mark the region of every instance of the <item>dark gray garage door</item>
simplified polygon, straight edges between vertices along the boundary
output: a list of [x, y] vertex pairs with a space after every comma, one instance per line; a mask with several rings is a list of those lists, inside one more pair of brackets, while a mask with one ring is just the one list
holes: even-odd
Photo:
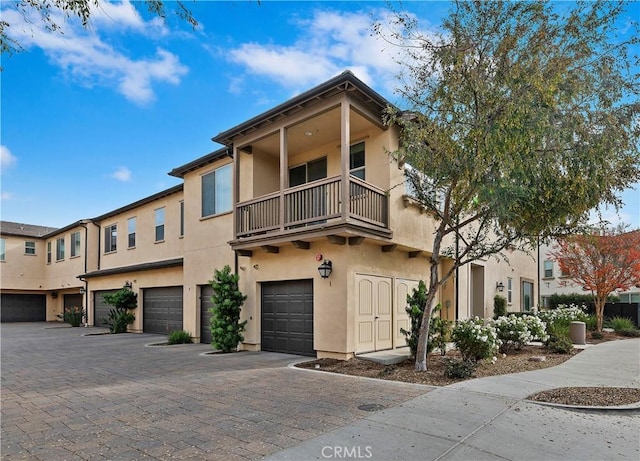
[[183, 327], [183, 287], [162, 287], [160, 288], [151, 288], [143, 290], [143, 331], [147, 333], [167, 334], [175, 330], [181, 330]]
[[94, 310], [93, 324], [97, 327], [108, 327], [107, 321], [110, 310], [114, 308], [114, 306], [107, 304], [104, 299], [104, 295], [116, 293], [119, 290], [106, 290], [102, 291], [94, 291], [94, 303], [93, 301]]
[[211, 314], [210, 310], [214, 305], [211, 299], [213, 292], [213, 287], [209, 285], [205, 285], [201, 287], [200, 305], [201, 313], [201, 332], [200, 334], [202, 343], [210, 344], [212, 341], [212, 337], [210, 327]]
[[35, 322], [46, 321], [46, 295], [28, 294], [0, 294], [0, 322]]
[[291, 281], [262, 283], [261, 344], [262, 350], [267, 351], [279, 352], [314, 356], [313, 339], [313, 280], [295, 280]]
[[83, 295], [81, 294], [65, 294], [64, 297], [64, 308], [79, 307], [80, 309], [83, 305]]

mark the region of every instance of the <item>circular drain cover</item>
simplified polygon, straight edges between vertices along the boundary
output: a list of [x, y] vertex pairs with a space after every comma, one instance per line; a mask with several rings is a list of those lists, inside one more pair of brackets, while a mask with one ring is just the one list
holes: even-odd
[[383, 405], [377, 404], [363, 404], [358, 406], [358, 409], [365, 411], [379, 411], [384, 409], [385, 408]]

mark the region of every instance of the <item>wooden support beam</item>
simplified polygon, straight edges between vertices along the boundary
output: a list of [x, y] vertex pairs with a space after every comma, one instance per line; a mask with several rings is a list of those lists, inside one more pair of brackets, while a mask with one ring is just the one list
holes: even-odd
[[311, 245], [311, 243], [309, 242], [299, 240], [296, 240], [292, 241], [292, 243], [295, 248], [307, 250], [310, 249]]
[[397, 245], [393, 244], [391, 245], [385, 245], [381, 247], [381, 250], [383, 253], [387, 253], [392, 252], [396, 249]]
[[268, 245], [263, 245], [261, 248], [266, 252], [275, 254], [279, 253], [279, 247]]
[[335, 235], [328, 235], [327, 237], [330, 242], [334, 244], [341, 245], [345, 245], [347, 240], [346, 237], [339, 236]]
[[356, 236], [354, 237], [349, 237], [348, 241], [349, 245], [354, 246], [360, 245], [364, 240], [364, 237], [360, 236]]
[[411, 258], [415, 258], [419, 256], [421, 252], [422, 251], [412, 251], [408, 252], [408, 257]]
[[241, 250], [237, 250], [237, 254], [240, 256], [249, 257], [251, 257], [253, 253], [251, 250], [239, 249]]

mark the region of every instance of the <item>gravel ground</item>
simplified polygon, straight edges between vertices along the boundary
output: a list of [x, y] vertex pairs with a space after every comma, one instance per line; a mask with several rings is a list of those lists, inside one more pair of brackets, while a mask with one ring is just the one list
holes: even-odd
[[[346, 361], [331, 359], [322, 359], [301, 363], [299, 367], [350, 375], [360, 376], [437, 386], [444, 386], [463, 380], [444, 377], [445, 358], [439, 354], [428, 355], [427, 372], [418, 372], [414, 371], [414, 361], [410, 360], [394, 365], [384, 365], [357, 358]], [[575, 348], [570, 354], [556, 354], [541, 346], [529, 345], [518, 351], [511, 352], [505, 357], [499, 355], [494, 363], [487, 361], [479, 363], [472, 378], [508, 374], [545, 368], [558, 365], [581, 351]], [[594, 388], [590, 387], [578, 388], [573, 387], [550, 390], [533, 395], [530, 399], [543, 402], [587, 406], [617, 406], [640, 402], [640, 388]], [[608, 334], [603, 338], [589, 343], [595, 343], [619, 339], [613, 334]], [[447, 353], [446, 358], [460, 358], [456, 350]]]

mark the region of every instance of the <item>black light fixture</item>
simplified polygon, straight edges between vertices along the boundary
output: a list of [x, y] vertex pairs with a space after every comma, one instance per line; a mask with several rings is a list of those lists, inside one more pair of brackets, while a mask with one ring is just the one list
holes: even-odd
[[123, 288], [128, 290], [132, 290], [132, 283], [130, 281], [126, 281], [123, 287]]
[[83, 295], [86, 293], [86, 289], [84, 287], [80, 287], [79, 292], [82, 296]]
[[497, 291], [502, 292], [503, 292], [504, 288], [504, 284], [501, 282], [497, 282], [496, 287]]
[[329, 260], [324, 260], [323, 262], [318, 268], [319, 273], [322, 279], [326, 279], [331, 275], [332, 271], [332, 262]]

